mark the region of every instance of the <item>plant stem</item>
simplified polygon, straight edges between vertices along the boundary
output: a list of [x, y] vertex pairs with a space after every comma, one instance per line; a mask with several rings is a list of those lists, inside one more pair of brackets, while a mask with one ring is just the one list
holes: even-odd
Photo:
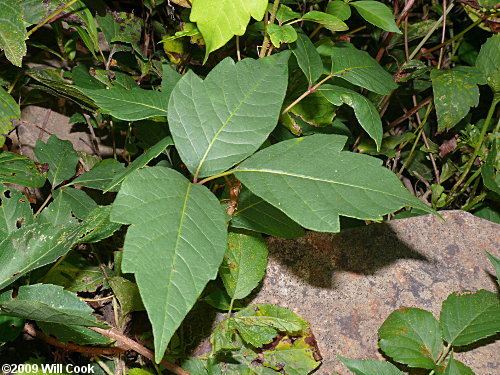
[[[262, 58], [265, 57], [269, 44], [269, 36], [267, 32], [267, 25], [265, 25], [266, 29], [262, 47], [258, 57]], [[269, 19], [269, 24], [274, 24], [274, 22], [276, 18], [276, 14], [279, 6], [280, 0], [275, 0], [271, 12], [270, 21]]]
[[[480, 151], [484, 141], [485, 136], [495, 111], [496, 107], [500, 100], [500, 97], [495, 96], [490, 107], [486, 118], [483, 124], [479, 138], [478, 142], [475, 147], [474, 151], [465, 168], [462, 174], [454, 185], [450, 191], [448, 199], [446, 203], [448, 204], [452, 203], [456, 196], [455, 192], [465, 180], [473, 165]], [[461, 191], [469, 185], [465, 184]]]
[[45, 18], [34, 27], [27, 32], [27, 37], [29, 37], [36, 31], [40, 28], [42, 27], [55, 17], [57, 16], [73, 5], [73, 4], [77, 2], [77, 0], [70, 0], [68, 3], [61, 7], [57, 9]]
[[437, 28], [441, 25], [445, 16], [451, 11], [454, 6], [454, 4], [453, 3], [448, 6], [443, 14], [435, 23], [426, 35], [409, 56], [409, 60], [412, 60], [420, 50], [422, 47], [432, 35]]
[[312, 93], [313, 93], [324, 83], [330, 79], [334, 76], [333, 74], [329, 74], [324, 78], [316, 84], [313, 86], [308, 88], [308, 90], [306, 91], [295, 100], [288, 106], [285, 109], [281, 114], [285, 114], [289, 112], [292, 108], [306, 97]]
[[232, 169], [234, 170], [231, 170], [214, 175], [206, 178], [199, 181], [193, 181], [196, 183], [201, 185], [205, 184], [205, 183], [221, 177], [227, 176], [233, 174], [236, 170]]
[[[439, 365], [445, 360], [449, 353], [451, 349], [451, 344], [448, 344], [445, 348], [443, 352], [441, 354], [436, 363], [436, 365]], [[432, 370], [429, 374], [429, 375], [433, 375], [435, 374], [435, 370]]]

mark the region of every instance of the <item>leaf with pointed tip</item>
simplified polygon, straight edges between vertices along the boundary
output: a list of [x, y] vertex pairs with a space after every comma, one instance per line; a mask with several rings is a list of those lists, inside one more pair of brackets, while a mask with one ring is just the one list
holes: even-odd
[[375, 142], [375, 143], [379, 152], [382, 142], [383, 130], [382, 122], [378, 110], [368, 98], [356, 92], [340, 86], [327, 85], [320, 86], [319, 91], [328, 100], [334, 105], [338, 106], [345, 104], [353, 108], [355, 115], [361, 126]]
[[151, 160], [155, 158], [159, 155], [169, 146], [173, 145], [172, 137], [167, 136], [152, 146], [136, 159], [126, 168], [120, 172], [115, 175], [111, 182], [103, 187], [104, 192], [112, 191], [116, 191], [119, 185], [128, 175], [137, 170], [146, 166]]
[[60, 286], [48, 284], [35, 284], [20, 287], [16, 297], [12, 297], [12, 291], [10, 290], [0, 295], [0, 311], [10, 315], [32, 320], [52, 323], [56, 323], [81, 326], [106, 327], [104, 323], [100, 322], [92, 315], [93, 309], [77, 297], [77, 295], [65, 290]]
[[297, 60], [299, 66], [307, 78], [310, 86], [317, 81], [319, 77], [323, 74], [323, 63], [320, 56], [311, 40], [304, 33], [300, 32], [297, 35], [297, 40], [291, 47], [292, 52]]
[[351, 371], [356, 375], [372, 375], [376, 374], [391, 375], [403, 375], [405, 374], [396, 367], [396, 366], [389, 362], [384, 361], [372, 360], [356, 360], [343, 357], [339, 356], [340, 361]]
[[4, 50], [6, 58], [13, 64], [19, 67], [22, 67], [22, 59], [26, 53], [26, 44], [27, 34], [23, 20], [23, 10], [21, 2], [17, 0], [0, 0], [0, 9], [2, 10], [0, 13], [0, 50]]
[[259, 283], [262, 279], [266, 271], [268, 251], [266, 243], [259, 234], [254, 235], [250, 235], [239, 233], [229, 233], [227, 249], [219, 273], [229, 296], [235, 299], [241, 299], [246, 297]]
[[55, 187], [64, 181], [69, 179], [75, 175], [78, 162], [78, 155], [69, 141], [62, 140], [53, 135], [51, 135], [46, 143], [40, 140], [36, 141], [36, 146], [34, 150], [35, 155], [40, 163], [47, 163], [49, 167], [48, 174], [48, 179], [52, 186]]
[[391, 313], [379, 329], [379, 346], [384, 353], [396, 361], [407, 365], [413, 367], [432, 369], [436, 368], [436, 362], [442, 350], [442, 342], [440, 334], [439, 323], [431, 313], [425, 310], [417, 308], [401, 308]]
[[283, 52], [272, 56], [257, 60], [248, 58], [236, 63], [230, 58], [226, 58], [213, 69], [203, 81], [190, 71], [179, 81], [170, 98], [168, 120], [173, 139], [180, 156], [187, 167], [196, 177], [205, 177], [224, 171], [255, 152], [265, 140], [276, 126], [285, 94], [288, 80], [287, 67], [289, 52]]
[[168, 94], [159, 91], [136, 88], [129, 90], [119, 87], [113, 87], [109, 89], [92, 90], [81, 88], [79, 90], [92, 99], [103, 112], [121, 120], [128, 121], [136, 121], [157, 116], [167, 116]]
[[97, 164], [89, 171], [81, 175], [74, 180], [68, 185], [79, 185], [93, 189], [104, 190], [106, 186], [110, 184], [117, 175], [124, 172], [124, 165], [116, 160], [112, 158], [108, 159], [104, 159]]
[[382, 3], [377, 1], [369, 0], [363, 0], [359, 1], [354, 1], [349, 3], [349, 5], [353, 6], [364, 19], [374, 25], [386, 31], [401, 34], [401, 32], [394, 20], [394, 15], [389, 7]]
[[[339, 215], [368, 220], [381, 220], [382, 216], [406, 206], [414, 206], [429, 212], [434, 212], [410, 193], [392, 172], [381, 166], [381, 160], [365, 155], [341, 151], [347, 138], [343, 136], [320, 134], [281, 142], [264, 149], [247, 159], [234, 170], [237, 178], [255, 194], [282, 211], [293, 220], [308, 229], [325, 232], [336, 232], [340, 230]], [[307, 163], [298, 162], [306, 159]]]
[[268, 0], [197, 0], [193, 2], [190, 17], [191, 22], [196, 22], [198, 28], [203, 36], [206, 46], [206, 52], [205, 61], [210, 53], [225, 45], [234, 35], [240, 36], [244, 34], [251, 17], [258, 21], [262, 20], [267, 8]]
[[43, 186], [47, 178], [38, 170], [36, 165], [33, 161], [22, 155], [4, 151], [5, 152], [0, 152], [0, 183], [10, 183], [22, 185], [22, 186], [38, 188]]
[[281, 26], [274, 24], [270, 24], [272, 25], [268, 25], [267, 31], [270, 37], [272, 43], [274, 47], [279, 48], [282, 43], [294, 43], [297, 39], [297, 33], [295, 29], [290, 25], [285, 25]]
[[302, 20], [307, 21], [313, 21], [334, 32], [339, 31], [343, 31], [348, 30], [348, 26], [340, 19], [334, 15], [318, 11], [313, 10], [308, 12], [302, 16]]
[[329, 47], [328, 52], [332, 58], [331, 74], [336, 77], [339, 77], [353, 84], [382, 95], [387, 95], [393, 90], [397, 88], [392, 76], [381, 67], [376, 60], [371, 57], [367, 52], [359, 50], [350, 46], [345, 47]]
[[440, 321], [443, 338], [450, 344], [454, 346], [464, 346], [493, 335], [500, 331], [500, 302], [496, 293], [491, 292], [484, 290], [480, 290], [474, 293], [451, 293], [443, 303], [440, 317]]
[[70, 325], [57, 323], [39, 322], [36, 323], [42, 331], [47, 335], [55, 337], [61, 342], [68, 343], [68, 342], [77, 343], [80, 345], [108, 345], [112, 343], [112, 340], [86, 327], [82, 326]]
[[125, 240], [122, 267], [123, 272], [134, 274], [153, 329], [156, 363], [161, 360], [172, 336], [196, 301], [209, 281], [215, 278], [226, 249], [226, 241], [227, 233], [225, 215], [217, 199], [206, 187], [191, 183], [177, 171], [162, 167], [153, 167], [135, 171], [123, 182], [112, 209], [111, 220], [118, 223], [130, 224]]

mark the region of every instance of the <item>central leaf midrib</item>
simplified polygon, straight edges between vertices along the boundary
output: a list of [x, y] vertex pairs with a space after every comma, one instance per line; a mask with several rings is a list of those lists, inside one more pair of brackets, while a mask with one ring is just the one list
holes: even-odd
[[[164, 113], [167, 113], [167, 111], [161, 107], [159, 107], [152, 105], [147, 104], [143, 102], [133, 101], [128, 100], [126, 99], [108, 96], [98, 94], [96, 95], [100, 95], [101, 98], [123, 102], [129, 104], [133, 104], [142, 106], [148, 108], [158, 110]], [[109, 91], [106, 89], [104, 89], [104, 91]], [[94, 90], [92, 91], [96, 91], [98, 90]]]
[[[198, 166], [194, 175], [197, 178], [204, 163], [211, 149], [217, 140], [219, 135], [231, 121], [233, 117], [238, 111], [241, 107], [245, 101], [265, 79], [263, 76], [242, 98], [223, 124], [217, 131], [214, 135], [207, 148], [201, 160], [200, 161]], [[209, 98], [210, 102], [212, 100]]]
[[[183, 224], [185, 216], [187, 205], [188, 200], [191, 192], [192, 184], [188, 183], [185, 197], [181, 211], [180, 215], [179, 228], [177, 232], [176, 242], [175, 242], [173, 258], [171, 269], [174, 270], [175, 268], [176, 261], [178, 257], [178, 252], [179, 244], [182, 232]], [[168, 282], [164, 308], [164, 316], [162, 322], [161, 339], [159, 345], [160, 346], [163, 341], [163, 337], [165, 333], [165, 329], [167, 318], [167, 311], [169, 303], [169, 299], [173, 277], [171, 272]]]

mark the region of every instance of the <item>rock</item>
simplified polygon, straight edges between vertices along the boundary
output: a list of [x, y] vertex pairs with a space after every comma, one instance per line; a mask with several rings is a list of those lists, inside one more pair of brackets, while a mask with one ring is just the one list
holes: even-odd
[[[500, 251], [500, 226], [460, 211], [448, 211], [443, 213], [445, 221], [430, 215], [412, 218], [347, 230], [337, 235], [311, 233], [297, 240], [269, 239], [270, 258], [267, 274], [261, 288], [254, 299], [253, 303], [273, 303], [288, 307], [308, 320], [318, 341], [324, 362], [316, 374], [349, 373], [337, 359], [337, 354], [352, 358], [383, 358], [377, 349], [377, 329], [393, 310], [403, 306], [424, 308], [433, 312], [438, 318], [442, 302], [451, 292], [482, 289], [496, 290], [494, 271], [485, 255], [486, 250], [498, 256]], [[478, 374], [500, 374], [499, 359], [500, 343], [491, 339], [489, 344], [477, 348], [469, 352], [457, 353], [456, 357], [468, 365]]]

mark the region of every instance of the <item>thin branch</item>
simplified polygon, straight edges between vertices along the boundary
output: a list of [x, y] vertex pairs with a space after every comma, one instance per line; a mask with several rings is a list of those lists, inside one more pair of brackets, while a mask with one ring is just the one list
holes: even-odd
[[[265, 34], [262, 47], [258, 57], [262, 58], [265, 57], [270, 43], [269, 36], [267, 32], [267, 25], [265, 25], [266, 27]], [[274, 24], [276, 18], [276, 14], [279, 6], [280, 0], [275, 0], [271, 11], [271, 15], [269, 20], [269, 24]]]
[[61, 7], [57, 9], [53, 12], [50, 14], [34, 27], [27, 32], [27, 38], [29, 37], [36, 31], [51, 21], [51, 20], [59, 15], [67, 9], [77, 2], [77, 0], [70, 0], [68, 3]]

